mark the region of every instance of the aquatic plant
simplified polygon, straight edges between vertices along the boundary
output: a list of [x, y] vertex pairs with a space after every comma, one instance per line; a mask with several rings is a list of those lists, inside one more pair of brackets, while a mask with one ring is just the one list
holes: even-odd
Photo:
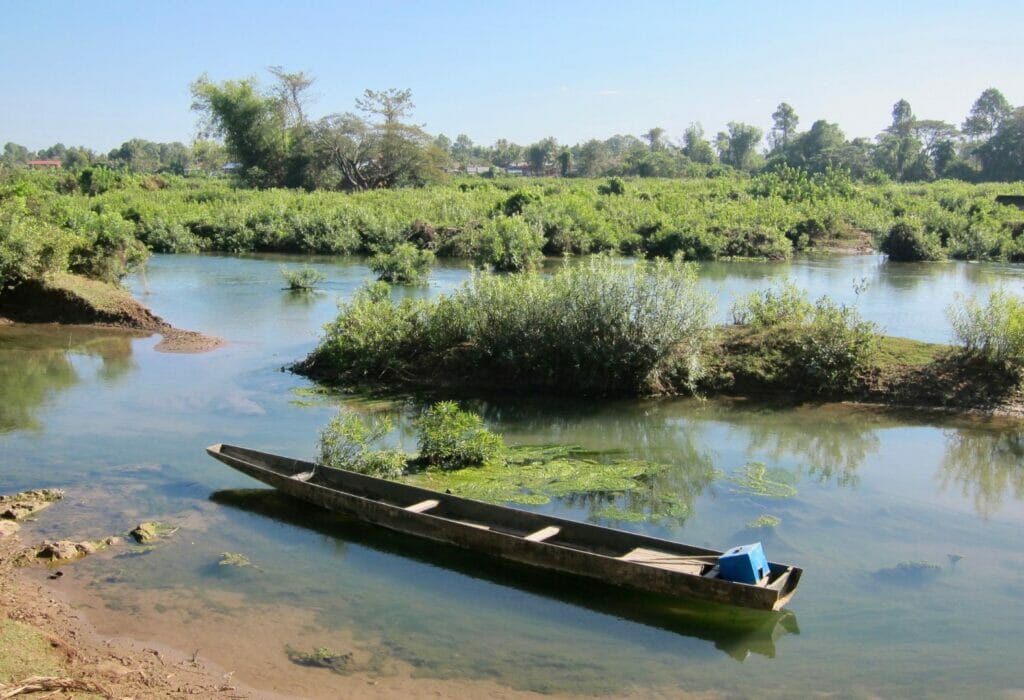
[[389, 251], [378, 253], [368, 260], [367, 265], [378, 276], [378, 280], [389, 283], [400, 284], [414, 284], [424, 282], [429, 275], [431, 266], [434, 261], [434, 253], [428, 250], [421, 250], [411, 243], [402, 243], [397, 245]]
[[218, 566], [235, 567], [242, 568], [252, 566], [251, 562], [244, 554], [232, 552], [224, 552], [219, 555]]
[[286, 645], [285, 652], [289, 660], [293, 663], [305, 666], [326, 668], [336, 673], [344, 675], [352, 671], [353, 654], [349, 652], [341, 652], [324, 647], [317, 647], [309, 651], [303, 651]]
[[307, 264], [299, 268], [290, 268], [282, 266], [280, 269], [281, 274], [285, 281], [289, 290], [298, 291], [306, 291], [314, 289], [317, 285], [326, 280], [326, 274], [319, 271]]
[[414, 422], [418, 435], [421, 459], [428, 465], [445, 469], [457, 469], [503, 463], [504, 444], [501, 437], [487, 430], [481, 417], [474, 413], [462, 410], [453, 401], [437, 402], [425, 410]]
[[381, 416], [362, 416], [349, 409], [343, 408], [319, 434], [319, 463], [332, 468], [343, 469], [382, 478], [398, 478], [406, 468], [410, 456], [397, 450], [384, 450], [374, 449], [374, 445], [393, 429], [391, 421]]
[[750, 495], [775, 498], [789, 498], [797, 495], [797, 489], [791, 484], [796, 479], [788, 472], [781, 469], [769, 470], [763, 462], [750, 462], [742, 467], [732, 474], [731, 481], [735, 486], [734, 491]]
[[781, 524], [781, 519], [776, 516], [768, 514], [763, 514], [754, 520], [746, 524], [746, 529], [776, 528]]

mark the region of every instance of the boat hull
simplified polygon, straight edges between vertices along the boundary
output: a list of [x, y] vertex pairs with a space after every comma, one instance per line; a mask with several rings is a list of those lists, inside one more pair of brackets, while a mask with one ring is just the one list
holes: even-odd
[[767, 585], [748, 585], [657, 566], [624, 557], [633, 551], [653, 552], [680, 560], [711, 560], [721, 552], [462, 498], [412, 486], [229, 445], [215, 445], [206, 449], [212, 457], [290, 496], [330, 510], [345, 512], [357, 518], [395, 531], [480, 552], [511, 561], [555, 571], [569, 573], [648, 592], [766, 610], [779, 610], [792, 596], [802, 572], [796, 567], [772, 563]]

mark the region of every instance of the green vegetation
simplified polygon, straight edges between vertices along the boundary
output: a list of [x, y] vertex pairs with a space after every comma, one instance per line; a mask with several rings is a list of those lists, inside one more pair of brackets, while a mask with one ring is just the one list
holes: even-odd
[[769, 470], [765, 464], [760, 462], [752, 462], [745, 465], [732, 475], [732, 481], [738, 491], [749, 495], [776, 498], [788, 498], [797, 496], [797, 490], [792, 486], [796, 478], [790, 473], [783, 469], [775, 469]]
[[957, 341], [968, 355], [978, 357], [995, 365], [1019, 367], [1024, 364], [1024, 300], [1003, 290], [996, 290], [991, 293], [987, 302], [983, 304], [975, 297], [960, 298], [946, 310]]
[[777, 356], [769, 371], [791, 383], [793, 387], [807, 393], [834, 394], [850, 389], [871, 363], [878, 344], [877, 327], [872, 323], [862, 320], [855, 308], [835, 303], [824, 296], [812, 304], [805, 293], [791, 285], [786, 284], [777, 290], [772, 289], [752, 293], [734, 306], [732, 316], [737, 323], [747, 323], [764, 331], [765, 345], [777, 348]]
[[352, 672], [353, 657], [352, 653], [344, 653], [323, 647], [318, 647], [306, 652], [286, 645], [285, 652], [289, 660], [293, 663], [304, 666], [327, 668], [336, 673], [344, 675]]
[[776, 516], [768, 514], [760, 516], [746, 525], [746, 529], [769, 529], [778, 527], [781, 523], [781, 519]]
[[536, 388], [596, 395], [658, 393], [693, 386], [702, 373], [702, 345], [710, 327], [711, 300], [697, 287], [695, 270], [683, 264], [663, 261], [626, 266], [605, 258], [595, 258], [578, 265], [567, 265], [548, 278], [534, 273], [510, 276], [478, 274], [452, 295], [433, 301], [403, 299], [395, 303], [381, 283], [362, 289], [351, 302], [342, 304], [337, 320], [325, 327], [326, 336], [298, 371], [336, 382], [441, 382], [453, 375], [464, 385]]
[[676, 484], [669, 465], [633, 459], [599, 459], [575, 446], [506, 446], [502, 438], [485, 429], [481, 416], [461, 409], [454, 402], [438, 402], [424, 410], [414, 422], [420, 450], [416, 456], [378, 447], [392, 427], [390, 422], [374, 416], [365, 418], [345, 409], [322, 431], [320, 462], [326, 466], [343, 468], [383, 478], [399, 479], [430, 489], [484, 501], [542, 505], [554, 498], [572, 499], [588, 504], [594, 517], [610, 520], [683, 520], [689, 515], [691, 501], [719, 474], [711, 467], [703, 468], [691, 478]]
[[453, 401], [438, 402], [425, 410], [417, 419], [414, 424], [419, 436], [420, 458], [430, 466], [449, 470], [490, 464], [501, 465], [503, 461], [504, 444], [501, 438], [485, 429], [481, 416], [461, 409]]
[[399, 243], [389, 251], [376, 254], [367, 263], [369, 268], [378, 275], [378, 280], [389, 283], [400, 284], [413, 284], [425, 282], [430, 273], [430, 269], [435, 257], [432, 251], [419, 249], [411, 243]]
[[393, 429], [392, 422], [385, 417], [373, 416], [365, 418], [350, 410], [342, 410], [319, 435], [319, 463], [332, 468], [343, 469], [382, 478], [398, 478], [406, 468], [410, 456], [399, 451], [374, 449], [374, 445]]
[[295, 291], [306, 291], [311, 290], [326, 279], [326, 275], [308, 265], [297, 268], [281, 267], [280, 272], [287, 285], [287, 289]]

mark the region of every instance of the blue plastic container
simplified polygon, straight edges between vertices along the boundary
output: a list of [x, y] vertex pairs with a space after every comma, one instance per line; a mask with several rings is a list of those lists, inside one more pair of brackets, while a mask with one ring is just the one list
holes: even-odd
[[726, 580], [750, 584], [757, 584], [770, 574], [770, 568], [762, 547], [761, 542], [732, 548], [719, 557], [720, 577]]

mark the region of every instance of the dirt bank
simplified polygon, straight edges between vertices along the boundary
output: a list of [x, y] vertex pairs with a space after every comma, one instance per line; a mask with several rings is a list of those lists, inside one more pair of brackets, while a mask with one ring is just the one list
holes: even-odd
[[29, 280], [0, 294], [0, 325], [13, 322], [114, 327], [161, 334], [163, 339], [154, 349], [163, 352], [188, 353], [207, 352], [223, 345], [223, 339], [195, 332], [175, 328], [155, 314], [124, 290], [106, 283], [60, 272], [43, 280]]

